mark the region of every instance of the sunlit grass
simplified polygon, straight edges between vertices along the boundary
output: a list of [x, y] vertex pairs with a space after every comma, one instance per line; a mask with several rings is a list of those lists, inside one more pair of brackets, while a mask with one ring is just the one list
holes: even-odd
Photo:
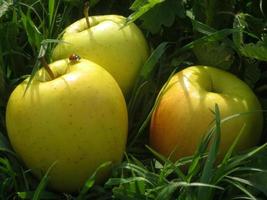
[[[215, 109], [215, 125], [206, 135], [203, 139], [194, 155], [190, 157], [173, 162], [159, 154], [152, 149], [147, 147], [155, 156], [150, 161], [149, 165], [145, 165], [135, 158], [131, 156], [121, 165], [117, 168], [121, 171], [121, 178], [112, 178], [105, 184], [109, 186], [116, 186], [114, 195], [119, 199], [129, 198], [130, 199], [202, 199], [211, 200], [218, 196], [223, 199], [223, 194], [227, 194], [231, 189], [237, 192], [230, 198], [240, 198], [257, 199], [252, 192], [258, 187], [246, 177], [249, 175], [266, 172], [265, 170], [247, 165], [253, 161], [255, 155], [266, 151], [267, 144], [261, 146], [257, 148], [253, 149], [246, 153], [238, 155], [232, 155], [234, 147], [237, 143], [238, 137], [226, 154], [224, 158], [218, 164], [218, 153], [220, 141], [220, 128], [221, 120], [218, 106], [216, 104]], [[224, 198], [229, 198], [229, 195]]]

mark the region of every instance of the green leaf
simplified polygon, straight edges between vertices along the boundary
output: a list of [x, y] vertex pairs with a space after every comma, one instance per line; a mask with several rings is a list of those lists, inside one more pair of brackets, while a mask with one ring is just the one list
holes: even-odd
[[[206, 41], [202, 43], [197, 43], [193, 48], [194, 53], [198, 60], [197, 64], [217, 67], [225, 69], [229, 69], [232, 64], [234, 60], [234, 53], [232, 49], [232, 46], [234, 46], [230, 40], [225, 41], [215, 40], [213, 41]], [[192, 24], [195, 31], [208, 36], [214, 34], [217, 30], [201, 22], [194, 19], [191, 19]]]
[[232, 19], [230, 14], [227, 13], [232, 13], [234, 8], [235, 0], [204, 0], [206, 1], [198, 0], [193, 0], [192, 3], [193, 14], [196, 20], [200, 21], [208, 25], [209, 26], [220, 29], [223, 28], [228, 27], [226, 26], [231, 25]]
[[[259, 30], [263, 30], [266, 25], [266, 21], [265, 23], [264, 20], [256, 18], [246, 13], [241, 12], [235, 15], [233, 27], [239, 29], [240, 31], [233, 34], [233, 40], [239, 51], [243, 56], [261, 61], [267, 61], [267, 43], [265, 38], [263, 34], [262, 39], [259, 39], [257, 31], [251, 32], [251, 27], [252, 28], [259, 26], [260, 26]], [[253, 38], [259, 40], [255, 43], [245, 43], [245, 38], [246, 40], [245, 34]], [[245, 32], [249, 28], [250, 32]]]
[[198, 63], [196, 64], [203, 65], [212, 66], [224, 69], [226, 70], [230, 68], [233, 63], [234, 59], [234, 53], [226, 44], [222, 42], [221, 43], [214, 41], [216, 42], [208, 42], [200, 44], [195, 45], [193, 49], [194, 53], [198, 59]]
[[162, 2], [162, 3], [155, 6], [147, 12], [141, 17], [142, 22], [143, 20], [142, 27], [143, 27], [150, 32], [155, 34], [159, 32], [163, 26], [168, 27], [169, 27], [175, 23], [176, 17], [183, 18], [185, 17], [185, 12], [182, 0], [169, 0]]
[[267, 43], [263, 41], [259, 41], [256, 43], [251, 43], [245, 44], [240, 47], [240, 51], [242, 54], [244, 56], [255, 59], [262, 61], [267, 61]]
[[135, 12], [131, 14], [128, 18], [128, 23], [132, 22], [139, 18], [143, 21], [142, 26], [146, 29], [152, 33], [158, 33], [162, 26], [170, 27], [174, 22], [177, 16], [183, 18], [185, 17], [185, 11], [182, 0], [149, 0], [145, 2], [144, 1], [136, 0], [132, 5], [130, 8], [135, 11]]
[[243, 76], [246, 83], [252, 88], [254, 88], [256, 84], [259, 80], [260, 79], [262, 74], [261, 71], [259, 64], [259, 62], [255, 62], [255, 60], [249, 59], [243, 61], [244, 74]]
[[238, 13], [240, 14], [236, 14], [234, 19], [233, 28], [236, 28], [240, 30], [240, 31], [233, 34], [233, 40], [235, 45], [239, 48], [240, 48], [240, 47], [244, 42], [244, 36], [243, 32], [246, 28], [248, 25], [245, 19], [246, 18], [246, 14], [242, 13]]

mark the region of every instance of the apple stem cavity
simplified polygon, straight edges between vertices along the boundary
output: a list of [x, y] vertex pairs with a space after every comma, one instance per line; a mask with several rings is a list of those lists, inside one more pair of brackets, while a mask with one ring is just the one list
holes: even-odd
[[89, 1], [86, 1], [84, 4], [83, 14], [84, 14], [88, 28], [89, 30], [90, 27], [89, 14], [88, 15], [89, 11]]
[[56, 78], [55, 77], [51, 69], [47, 63], [44, 57], [42, 57], [41, 56], [40, 61], [42, 65], [49, 75], [52, 80]]

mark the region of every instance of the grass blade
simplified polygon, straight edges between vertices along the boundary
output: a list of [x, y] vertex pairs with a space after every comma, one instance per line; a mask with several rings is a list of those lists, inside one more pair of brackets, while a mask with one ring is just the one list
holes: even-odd
[[49, 174], [53, 168], [56, 164], [56, 162], [54, 162], [49, 168], [46, 172], [42, 179], [41, 180], [37, 188], [34, 193], [32, 200], [37, 200], [41, 199], [42, 193], [43, 193], [46, 186], [48, 182], [49, 178]]
[[253, 200], [257, 200], [257, 198], [248, 191], [247, 188], [246, 188], [242, 185], [237, 182], [227, 179], [224, 180], [229, 183], [244, 193], [248, 197]]
[[[167, 185], [163, 186], [161, 191], [159, 192], [157, 197], [156, 200], [171, 199], [172, 195], [177, 189], [177, 188], [181, 187], [182, 188], [189, 187], [206, 188], [210, 188], [215, 189], [224, 190], [224, 188], [217, 186], [209, 184], [195, 182], [191, 183], [183, 182], [172, 182]], [[207, 198], [205, 197], [204, 199], [206, 200]]]
[[[149, 3], [144, 4], [142, 3], [141, 5], [140, 0], [136, 0], [132, 5], [131, 8], [133, 8], [137, 9], [136, 11], [129, 16], [128, 16], [126, 25], [127, 24], [131, 23], [133, 22], [143, 15], [155, 6], [160, 3], [164, 2], [166, 0], [151, 0], [147, 2]], [[137, 6], [138, 4], [138, 8]]]
[[154, 50], [143, 66], [141, 70], [140, 75], [136, 81], [132, 94], [131, 98], [129, 101], [128, 105], [129, 109], [128, 109], [131, 114], [134, 108], [135, 102], [135, 100], [140, 92], [140, 86], [142, 86], [151, 76], [151, 74], [159, 60], [165, 52], [169, 44], [170, 43], [164, 42], [163, 42]]
[[138, 182], [140, 181], [148, 183], [148, 184], [153, 186], [153, 183], [147, 179], [143, 177], [131, 177], [129, 178], [112, 178], [108, 180], [105, 184], [105, 185], [110, 186], [116, 185], [127, 184], [134, 182]]
[[182, 52], [192, 49], [194, 46], [203, 44], [203, 43], [215, 41], [220, 41], [226, 37], [234, 33], [239, 32], [239, 30], [237, 29], [224, 29], [217, 31], [208, 35], [202, 37], [187, 44], [181, 48], [177, 49], [174, 53], [174, 55], [178, 55]]
[[226, 178], [231, 180], [234, 181], [241, 183], [239, 184], [243, 184], [253, 187], [255, 187], [252, 182], [251, 182], [248, 180], [242, 178], [230, 176], [226, 176]]
[[175, 74], [176, 70], [176, 68], [170, 75], [168, 79], [164, 85], [162, 89], [158, 95], [156, 100], [155, 101], [154, 105], [148, 114], [145, 120], [140, 127], [137, 133], [131, 141], [128, 146], [128, 148], [132, 146], [133, 146], [133, 145], [137, 139], [141, 134], [147, 126], [153, 113], [157, 106], [159, 102], [161, 97], [163, 94], [165, 90], [166, 88], [167, 90], [167, 86], [172, 76]]
[[105, 168], [110, 165], [111, 165], [111, 163], [113, 162], [110, 161], [106, 162], [100, 165], [95, 171], [89, 178], [85, 183], [77, 198], [77, 200], [81, 200], [85, 198], [86, 193], [92, 188], [95, 182], [97, 173], [104, 168]]
[[[44, 191], [43, 191], [40, 196], [39, 199], [56, 200], [60, 199], [60, 196], [55, 194], [55, 193]], [[34, 193], [36, 192], [32, 191], [29, 191], [25, 192], [17, 192], [18, 197], [21, 199], [33, 199]]]
[[49, 0], [48, 5], [48, 9], [49, 23], [49, 27], [51, 27], [53, 20], [54, 16], [55, 12], [54, 14], [55, 8], [55, 1], [53, 0]]
[[[200, 177], [200, 182], [205, 183], [209, 183], [211, 179], [213, 176], [214, 171], [213, 169], [216, 159], [219, 149], [221, 133], [221, 121], [219, 108], [217, 104], [215, 104], [215, 131], [212, 144], [205, 164], [204, 167], [201, 178]], [[198, 194], [199, 199], [209, 199], [211, 194], [211, 192], [210, 188], [200, 188]]]
[[[132, 95], [129, 101], [128, 106], [127, 105], [128, 109], [129, 116], [134, 116], [135, 112], [137, 105], [136, 106], [137, 99], [141, 98], [140, 95], [142, 92], [142, 88], [145, 83], [151, 77], [155, 67], [157, 63], [161, 57], [165, 52], [169, 44], [170, 43], [164, 42], [163, 42], [155, 49], [144, 65], [140, 73], [140, 75], [138, 79], [135, 84], [134, 88], [132, 92]], [[147, 125], [153, 112], [153, 109], [155, 109], [155, 104], [152, 109], [150, 111], [138, 130], [137, 134], [133, 136], [130, 141], [128, 148], [131, 148], [132, 146], [136, 141], [139, 136], [143, 131]], [[172, 72], [171, 77], [173, 74]]]
[[[164, 162], [164, 165], [162, 170], [160, 176], [163, 176], [165, 177], [169, 174], [165, 174], [166, 169], [167, 169], [171, 168], [178, 176], [180, 178], [184, 181], [186, 181], [186, 177], [182, 170], [178, 167], [179, 163], [179, 160], [177, 163], [173, 164], [170, 160], [166, 158], [162, 155], [157, 152], [148, 146], [146, 146], [152, 153], [153, 154], [162, 161]], [[169, 171], [168, 173], [170, 173]], [[160, 177], [162, 178], [164, 177]]]
[[233, 157], [232, 160], [233, 158], [232, 162], [229, 162], [229, 165], [228, 163], [227, 168], [233, 168], [239, 165], [244, 161], [252, 157], [260, 152], [264, 150], [266, 150], [267, 146], [267, 143], [263, 144], [263, 145], [252, 150], [247, 153], [237, 156]]

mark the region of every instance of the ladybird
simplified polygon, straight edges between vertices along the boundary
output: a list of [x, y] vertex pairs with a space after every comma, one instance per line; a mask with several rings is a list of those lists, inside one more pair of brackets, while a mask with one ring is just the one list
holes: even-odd
[[71, 54], [69, 57], [69, 60], [72, 62], [76, 62], [80, 60], [81, 59], [79, 55], [75, 54]]

